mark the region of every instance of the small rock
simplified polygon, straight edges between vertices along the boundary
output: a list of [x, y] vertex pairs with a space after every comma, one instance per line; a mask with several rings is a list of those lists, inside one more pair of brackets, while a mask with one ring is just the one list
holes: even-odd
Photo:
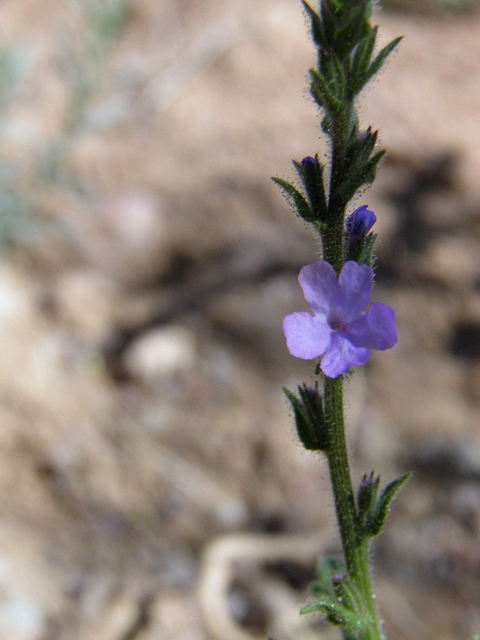
[[45, 624], [45, 616], [37, 604], [29, 599], [23, 598], [8, 599], [0, 603], [0, 635], [11, 640], [29, 640], [38, 637], [44, 628]]
[[173, 376], [191, 369], [196, 360], [196, 343], [193, 334], [186, 328], [179, 326], [168, 326], [149, 331], [134, 341], [125, 354], [125, 362], [126, 370], [134, 377], [146, 382], [156, 382], [160, 378]]
[[83, 269], [69, 272], [61, 275], [55, 285], [55, 299], [61, 318], [69, 325], [80, 331], [84, 338], [100, 342], [106, 338], [111, 327], [115, 312], [118, 307], [118, 302], [121, 289], [113, 279], [94, 270]]
[[126, 192], [104, 200], [97, 209], [90, 228], [84, 239], [85, 251], [94, 264], [112, 276], [128, 284], [133, 284], [157, 277], [169, 263], [172, 247], [172, 240], [167, 217], [159, 201], [147, 192]]

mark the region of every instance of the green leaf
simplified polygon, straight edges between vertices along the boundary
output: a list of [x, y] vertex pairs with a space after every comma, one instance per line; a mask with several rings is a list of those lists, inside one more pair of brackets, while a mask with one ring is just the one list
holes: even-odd
[[368, 68], [367, 73], [366, 82], [372, 78], [380, 69], [384, 63], [389, 54], [394, 50], [401, 40], [402, 40], [403, 36], [400, 36], [395, 39], [386, 46], [380, 52], [375, 58]]
[[390, 505], [396, 493], [411, 475], [408, 472], [403, 474], [391, 482], [385, 487], [377, 501], [376, 507], [371, 520], [368, 524], [368, 532], [370, 536], [377, 536], [381, 531], [388, 515]]
[[340, 98], [335, 94], [333, 88], [328, 84], [326, 80], [318, 71], [311, 69], [310, 71], [311, 83], [311, 93], [316, 102], [323, 107], [333, 116], [337, 117], [345, 111], [348, 105]]
[[351, 200], [357, 191], [362, 187], [370, 184], [374, 181], [378, 164], [384, 155], [386, 150], [383, 150], [378, 152], [370, 159], [366, 165], [353, 167], [349, 171], [347, 178], [340, 184], [336, 195], [340, 198], [340, 200], [346, 203]]
[[340, 56], [348, 55], [367, 32], [369, 27], [368, 21], [365, 18], [365, 7], [362, 2], [358, 2], [349, 8], [345, 15], [346, 16], [343, 25], [339, 22], [335, 34], [336, 50]]
[[312, 38], [315, 44], [320, 47], [327, 47], [322, 21], [320, 17], [310, 6], [305, 0], [302, 1], [303, 6], [310, 19], [311, 23], [311, 28]]
[[359, 93], [366, 83], [368, 75], [368, 70], [373, 52], [378, 28], [376, 26], [371, 28], [365, 37], [360, 42], [357, 47], [353, 57], [351, 70], [352, 86], [352, 95], [349, 97], [352, 98]]
[[317, 389], [310, 389], [306, 385], [298, 386], [298, 397], [288, 389], [284, 387], [283, 390], [293, 409], [297, 433], [301, 442], [306, 450], [315, 451], [321, 451], [326, 449], [327, 444], [325, 434], [325, 425], [322, 401]]
[[341, 558], [330, 556], [320, 558], [316, 570], [317, 579], [313, 584], [311, 588], [314, 595], [319, 599], [325, 596], [333, 598], [336, 596], [332, 581], [335, 575], [343, 575], [346, 570], [344, 562]]
[[347, 577], [340, 582], [339, 582], [336, 588], [337, 595], [337, 599], [353, 613], [354, 613], [358, 624], [361, 619], [363, 614], [364, 606], [362, 593], [355, 583], [349, 578]]
[[354, 172], [366, 166], [375, 147], [378, 135], [378, 131], [373, 132], [370, 126], [367, 131], [361, 132], [355, 131], [355, 135], [349, 145], [346, 156], [345, 163], [345, 172], [347, 173]]
[[351, 632], [351, 636], [355, 637], [359, 637], [359, 631], [366, 626], [367, 622], [363, 617], [358, 615], [358, 613], [352, 610], [347, 606], [337, 600], [333, 600], [327, 598], [312, 602], [303, 607], [300, 612], [301, 616], [311, 613], [320, 613], [324, 614], [327, 620], [334, 625], [342, 625], [346, 630]]
[[327, 113], [323, 118], [321, 122], [321, 127], [323, 132], [327, 135], [331, 137], [333, 134], [333, 130], [334, 124], [332, 118]]
[[272, 179], [286, 194], [291, 200], [296, 209], [299, 216], [307, 222], [314, 223], [316, 219], [305, 197], [291, 184], [281, 178], [273, 177]]
[[325, 615], [328, 621], [335, 625], [354, 626], [358, 626], [358, 620], [353, 612], [349, 611], [348, 608], [337, 602], [326, 599], [312, 602], [301, 609], [300, 614], [303, 615], [311, 613], [321, 613]]
[[345, 70], [337, 56], [334, 56], [333, 58], [334, 78], [336, 86], [337, 92], [338, 97], [342, 100], [344, 100], [346, 95], [346, 84], [347, 86]]

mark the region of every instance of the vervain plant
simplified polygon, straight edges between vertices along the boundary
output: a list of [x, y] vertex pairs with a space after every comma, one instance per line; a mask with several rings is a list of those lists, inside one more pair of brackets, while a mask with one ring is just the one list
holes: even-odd
[[321, 0], [315, 8], [301, 0], [311, 25], [311, 36], [317, 51], [316, 66], [310, 70], [310, 93], [322, 113], [321, 128], [330, 141], [330, 158], [325, 166], [316, 155], [292, 162], [301, 184], [297, 186], [280, 178], [272, 178], [291, 201], [299, 217], [310, 225], [321, 241], [322, 260], [301, 268], [299, 282], [312, 313], [294, 313], [286, 317], [283, 324], [288, 349], [294, 357], [317, 361], [315, 372], [318, 378], [314, 388], [301, 384], [295, 392], [284, 390], [292, 406], [298, 435], [305, 449], [322, 453], [328, 462], [343, 555], [342, 561], [327, 559], [320, 563], [317, 580], [313, 586], [314, 599], [303, 608], [302, 613], [321, 612], [330, 623], [340, 626], [344, 640], [381, 640], [383, 636], [371, 579], [371, 543], [384, 526], [392, 500], [409, 475], [405, 473], [381, 488], [380, 479], [373, 471], [364, 475], [355, 491], [352, 480], [344, 425], [343, 384], [353, 367], [364, 364], [374, 350], [390, 350], [397, 342], [394, 311], [384, 304], [374, 303], [367, 308], [373, 283], [373, 263], [376, 237], [371, 230], [377, 218], [364, 204], [348, 215], [351, 199], [374, 181], [379, 163], [386, 151], [377, 148], [377, 130], [361, 127], [356, 108], [358, 95], [380, 70], [401, 39], [397, 38], [379, 51], [376, 46], [377, 26], [372, 24], [373, 0]]

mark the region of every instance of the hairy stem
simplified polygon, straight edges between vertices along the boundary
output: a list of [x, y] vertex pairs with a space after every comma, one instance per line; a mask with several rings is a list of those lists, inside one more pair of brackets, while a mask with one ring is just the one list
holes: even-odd
[[356, 510], [345, 434], [343, 398], [343, 381], [342, 377], [334, 379], [325, 377], [324, 386], [325, 417], [327, 422], [328, 442], [327, 455], [337, 517], [347, 570], [350, 577], [356, 584], [363, 596], [363, 601], [367, 622], [364, 640], [382, 640], [382, 634], [377, 614], [370, 573], [367, 541], [359, 538], [356, 525]]

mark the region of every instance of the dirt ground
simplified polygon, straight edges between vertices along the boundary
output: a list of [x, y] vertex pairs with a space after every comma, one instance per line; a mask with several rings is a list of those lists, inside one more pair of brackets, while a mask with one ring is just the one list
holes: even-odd
[[[292, 176], [290, 159], [329, 152], [318, 133], [318, 116], [306, 92], [306, 73], [314, 58], [305, 20], [297, 0], [118, 0], [89, 5], [76, 0], [5, 0], [0, 6], [0, 456], [0, 640], [223, 640], [336, 638], [339, 634], [317, 618], [299, 618], [317, 556], [337, 550], [326, 463], [300, 450], [280, 387], [314, 379], [310, 364], [288, 356], [281, 328], [282, 317], [305, 305], [296, 279], [300, 267], [317, 259], [319, 247], [268, 179], [271, 175]], [[368, 203], [378, 216], [379, 249], [374, 296], [397, 310], [399, 342], [393, 351], [375, 354], [348, 386], [349, 437], [356, 479], [373, 468], [386, 480], [407, 469], [415, 474], [395, 504], [387, 529], [375, 546], [377, 595], [390, 640], [465, 640], [480, 629], [480, 12], [439, 10], [433, 1], [421, 13], [406, 1], [377, 14], [381, 43], [404, 33], [402, 46], [361, 102], [362, 121], [379, 128], [388, 153], [375, 186], [353, 204]]]

